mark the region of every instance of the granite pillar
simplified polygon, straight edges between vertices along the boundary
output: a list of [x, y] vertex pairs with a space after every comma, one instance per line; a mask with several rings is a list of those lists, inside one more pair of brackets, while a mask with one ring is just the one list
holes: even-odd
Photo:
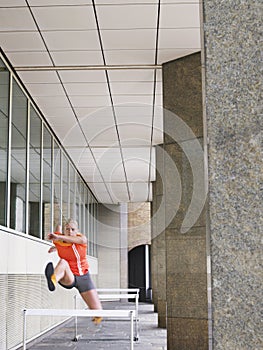
[[263, 128], [262, 107], [262, 76], [259, 70], [262, 65], [262, 55], [260, 45], [262, 38], [262, 4], [258, 1], [227, 1], [203, 0], [204, 24], [204, 62], [205, 92], [208, 152], [208, 175], [211, 253], [212, 287], [213, 350], [262, 349], [260, 306], [262, 302], [262, 250], [260, 241], [262, 237], [262, 196], [259, 191], [262, 184], [262, 132]]
[[164, 178], [164, 154], [162, 146], [156, 146], [156, 180], [153, 186], [152, 218], [152, 230], [151, 253], [151, 258], [152, 290], [152, 296], [155, 309], [158, 313], [158, 326], [162, 328], [166, 328], [166, 257], [165, 234], [165, 215], [163, 201], [164, 203], [164, 188], [163, 184]]
[[167, 342], [168, 350], [208, 350], [208, 314], [207, 291], [207, 279], [206, 224], [205, 188], [204, 169], [203, 131], [202, 108], [201, 53], [197, 53], [163, 64], [164, 147], [164, 180], [165, 214], [166, 277], [167, 327]]

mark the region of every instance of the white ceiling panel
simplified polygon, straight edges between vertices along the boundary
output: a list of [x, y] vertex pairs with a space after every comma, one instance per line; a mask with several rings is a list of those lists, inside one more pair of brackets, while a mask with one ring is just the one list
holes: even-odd
[[122, 95], [129, 94], [133, 95], [140, 94], [152, 94], [153, 92], [153, 82], [114, 82], [112, 83], [111, 84], [111, 91], [113, 95], [118, 95], [118, 94]]
[[[128, 184], [131, 197], [131, 201], [138, 202], [143, 202], [148, 200], [149, 188], [149, 186], [148, 182], [138, 183], [129, 182]], [[151, 187], [151, 184], [150, 185]]]
[[77, 95], [107, 95], [109, 91], [108, 89], [108, 85], [105, 83], [94, 83], [90, 82], [84, 83], [85, 82], [81, 83], [65, 83], [64, 85], [68, 94], [68, 95], [72, 96]]
[[146, 104], [151, 105], [153, 101], [153, 99], [152, 95], [146, 95], [139, 94], [135, 95], [113, 95], [113, 102], [115, 106], [132, 103], [142, 104]]
[[[99, 108], [93, 107], [75, 107], [74, 110], [79, 120], [85, 119], [88, 118], [99, 111], [100, 111], [100, 108]], [[101, 108], [102, 110], [103, 109], [105, 108]]]
[[70, 129], [69, 127], [67, 134], [64, 136], [63, 143], [65, 146], [66, 147], [83, 147], [81, 148], [87, 147], [87, 143], [86, 139], [83, 134], [83, 133], [76, 122]]
[[9, 52], [8, 56], [10, 61], [11, 61], [12, 65], [17, 66], [28, 66], [26, 65], [35, 66], [52, 66], [52, 62], [48, 53], [44, 51], [43, 52], [39, 51], [40, 52]]
[[0, 21], [1, 25], [0, 27], [0, 31], [17, 31], [15, 30], [24, 31], [36, 31], [37, 29], [33, 19], [28, 8], [24, 7], [20, 7], [14, 8], [16, 7], [12, 8], [2, 8], [0, 12]]
[[43, 31], [42, 34], [47, 45], [50, 51], [62, 50], [66, 51], [66, 50], [70, 51], [81, 50], [100, 50], [100, 48], [97, 31], [93, 30], [87, 31], [52, 31], [48, 32]]
[[64, 108], [59, 108], [51, 107], [47, 106], [46, 108], [45, 106], [45, 115], [49, 121], [54, 121], [54, 119], [58, 119], [61, 120], [61, 124], [64, 119], [64, 125], [73, 125], [71, 124], [75, 122], [75, 117], [72, 108], [68, 107]]
[[58, 77], [56, 72], [33, 71], [19, 71], [18, 74], [24, 83], [36, 83], [49, 84], [58, 83], [59, 81]]
[[89, 95], [85, 96], [80, 96], [72, 95], [70, 99], [71, 99], [71, 102], [74, 107], [95, 107], [99, 108], [111, 105], [109, 96], [108, 95], [100, 96], [94, 96]]
[[137, 29], [135, 30], [102, 30], [101, 33], [102, 38], [103, 46], [105, 50], [116, 49], [122, 50], [123, 49], [155, 49], [155, 32], [150, 29]]
[[119, 183], [109, 182], [111, 183], [107, 183], [107, 185], [108, 191], [109, 191], [114, 202], [115, 203], [128, 202], [129, 200], [128, 190], [127, 187], [126, 183]]
[[127, 123], [119, 125], [118, 124], [119, 135], [120, 133], [121, 144], [139, 145], [144, 144], [150, 144], [151, 129], [151, 125], [150, 124], [141, 122], [142, 123]]
[[0, 41], [2, 49], [6, 52], [11, 51], [41, 51], [45, 50], [45, 47], [43, 43], [39, 33], [37, 32], [0, 32]]
[[160, 29], [159, 34], [159, 48], [161, 49], [174, 48], [172, 47], [183, 48], [192, 48], [196, 49], [200, 48], [200, 31], [199, 27], [194, 29]]
[[93, 9], [91, 6], [65, 6], [61, 7], [51, 6], [49, 7], [33, 7], [32, 10], [39, 27], [42, 30], [85, 30], [96, 29], [96, 24], [94, 16]]
[[[112, 5], [121, 4], [125, 5], [132, 4], [141, 4], [142, 2], [142, 0], [96, 0], [96, 4], [99, 5], [107, 4], [108, 5]], [[158, 0], [143, 0], [143, 3], [156, 4], [158, 3]]]
[[62, 5], [60, 6], [69, 5], [83, 5], [87, 4], [87, 0], [28, 0], [29, 4], [33, 6], [49, 6]]
[[119, 142], [118, 143], [118, 138], [117, 134], [116, 129], [115, 127], [110, 127], [112, 128], [104, 129], [99, 133], [96, 133], [96, 134], [91, 130], [90, 130], [88, 135], [87, 135], [89, 143], [91, 147], [99, 147], [103, 146], [104, 147], [108, 147], [117, 146]]
[[105, 73], [104, 71], [91, 70], [83, 71], [77, 71], [71, 70], [73, 71], [60, 71], [59, 74], [64, 84], [65, 83], [71, 83], [76, 82], [74, 83], [89, 82], [97, 83], [100, 82], [106, 82], [106, 78]]
[[193, 53], [199, 51], [199, 47], [198, 49], [188, 48], [183, 48], [179, 49], [160, 49], [158, 52], [158, 64], [162, 64], [181, 57], [192, 54]]
[[160, 28], [198, 28], [200, 27], [199, 4], [187, 3], [184, 4], [179, 3], [175, 4], [169, 4], [163, 5], [160, 14]]
[[106, 188], [104, 183], [93, 183], [89, 185], [91, 186], [90, 187], [96, 197], [100, 202], [105, 203], [111, 204], [113, 203], [111, 198]]
[[155, 55], [155, 51], [153, 50], [120, 50], [122, 51], [114, 50], [106, 50], [108, 51], [104, 51], [105, 55], [105, 58], [107, 65], [126, 65], [145, 64], [154, 64]]
[[145, 70], [141, 69], [132, 69], [128, 70], [112, 70], [108, 72], [110, 82], [118, 82], [122, 81], [126, 82], [141, 81], [153, 81], [154, 77], [154, 70], [149, 69]]
[[22, 6], [26, 6], [26, 5], [24, 0], [1, 0], [0, 4], [0, 8], [3, 7], [13, 7]]
[[70, 107], [69, 103], [66, 97], [64, 96], [33, 96], [35, 101], [39, 106], [43, 108], [45, 106], [50, 108], [51, 107], [59, 108], [66, 107], [66, 108]]
[[103, 63], [101, 51], [51, 51], [50, 53], [55, 65], [77, 65], [75, 66], [84, 65], [102, 65]]
[[98, 17], [99, 25], [102, 30], [119, 29], [117, 30], [128, 29], [133, 29], [148, 28], [152, 29], [156, 27], [157, 19], [157, 6], [148, 4], [149, 5], [139, 4], [134, 5], [125, 3], [127, 4], [116, 5], [114, 6], [97, 6], [97, 13]]
[[34, 83], [36, 84], [29, 84], [31, 83], [27, 84], [27, 88], [31, 94], [31, 95], [35, 97], [38, 96], [64, 96], [65, 94], [63, 87], [59, 83], [55, 84], [40, 84]]

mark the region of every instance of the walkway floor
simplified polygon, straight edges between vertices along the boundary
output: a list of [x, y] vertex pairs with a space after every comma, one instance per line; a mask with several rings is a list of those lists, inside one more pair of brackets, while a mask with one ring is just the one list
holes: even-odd
[[[82, 335], [77, 342], [71, 341], [74, 337], [75, 331], [74, 320], [68, 322], [38, 339], [27, 345], [27, 349], [34, 350], [63, 350], [67, 349], [76, 350], [88, 350], [86, 349], [99, 350], [107, 349], [116, 350], [130, 350], [130, 322], [123, 320], [104, 319], [100, 325], [94, 325], [90, 318], [78, 317], [78, 334]], [[157, 327], [157, 313], [153, 313], [153, 305], [148, 303], [139, 303], [139, 340], [134, 342], [134, 350], [166, 350], [166, 330]], [[108, 309], [133, 309], [135, 303], [125, 302], [112, 302], [103, 302], [103, 308]]]

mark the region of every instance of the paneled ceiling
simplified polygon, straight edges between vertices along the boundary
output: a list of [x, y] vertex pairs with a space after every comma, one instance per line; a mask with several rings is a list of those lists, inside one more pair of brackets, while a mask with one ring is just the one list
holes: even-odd
[[162, 143], [162, 80], [161, 67], [162, 63], [196, 52], [200, 50], [200, 31], [199, 0], [23, 0], [0, 0], [0, 45], [34, 100], [51, 126], [98, 200], [104, 203], [151, 201], [151, 184], [155, 179], [155, 145]]

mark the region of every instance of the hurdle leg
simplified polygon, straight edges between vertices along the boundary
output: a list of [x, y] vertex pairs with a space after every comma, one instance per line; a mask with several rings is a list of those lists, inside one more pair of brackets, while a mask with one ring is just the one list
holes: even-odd
[[[71, 340], [77, 342], [81, 336], [82, 335], [78, 335], [78, 320], [76, 315], [75, 318], [75, 335], [73, 339]], [[77, 308], [77, 295], [74, 295], [74, 305], [76, 311]]]
[[23, 313], [23, 350], [26, 350], [26, 311], [24, 308]]
[[130, 316], [130, 350], [133, 350], [134, 348], [133, 344], [134, 336], [134, 315], [133, 311], [131, 311]]

